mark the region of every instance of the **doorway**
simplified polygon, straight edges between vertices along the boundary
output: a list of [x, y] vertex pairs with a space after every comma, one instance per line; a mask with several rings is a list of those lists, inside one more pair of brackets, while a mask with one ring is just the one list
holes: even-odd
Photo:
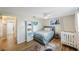
[[16, 18], [14, 17], [9, 16], [5, 16], [3, 17], [2, 15], [2, 18], [0, 22], [0, 50], [9, 50], [13, 49], [16, 44], [17, 44], [16, 41]]

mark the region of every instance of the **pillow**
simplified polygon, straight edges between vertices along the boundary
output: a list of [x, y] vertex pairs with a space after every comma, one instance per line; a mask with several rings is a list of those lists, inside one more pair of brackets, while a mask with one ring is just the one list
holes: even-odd
[[50, 31], [50, 28], [44, 28], [45, 31]]

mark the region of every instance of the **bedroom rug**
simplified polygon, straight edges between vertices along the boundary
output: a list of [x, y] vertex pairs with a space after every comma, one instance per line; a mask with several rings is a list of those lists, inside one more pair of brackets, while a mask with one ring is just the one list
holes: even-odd
[[47, 44], [49, 45], [41, 46], [40, 51], [60, 51], [61, 50], [60, 46], [56, 45], [52, 43]]
[[56, 44], [53, 42], [52, 41], [50, 42], [46, 45], [45, 46], [40, 44], [41, 43], [35, 42], [37, 41], [33, 41], [29, 44], [30, 46], [22, 49], [25, 51], [61, 51], [61, 48], [59, 44]]

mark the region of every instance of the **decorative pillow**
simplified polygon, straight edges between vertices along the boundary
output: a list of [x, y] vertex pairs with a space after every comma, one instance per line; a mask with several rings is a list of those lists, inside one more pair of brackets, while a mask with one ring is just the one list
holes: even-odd
[[49, 31], [50, 31], [50, 28], [44, 28], [44, 30]]

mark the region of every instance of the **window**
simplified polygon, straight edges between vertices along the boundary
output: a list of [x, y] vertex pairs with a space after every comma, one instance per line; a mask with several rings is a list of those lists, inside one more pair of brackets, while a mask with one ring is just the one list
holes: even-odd
[[79, 33], [79, 12], [77, 15], [77, 19], [78, 29], [77, 29]]

